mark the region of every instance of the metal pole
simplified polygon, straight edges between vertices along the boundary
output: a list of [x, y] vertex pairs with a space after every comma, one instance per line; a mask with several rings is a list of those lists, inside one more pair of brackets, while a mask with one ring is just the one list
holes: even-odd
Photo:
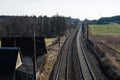
[[60, 48], [60, 26], [59, 17], [57, 13], [57, 19], [58, 23], [57, 21], [58, 25], [58, 39], [59, 41], [58, 45]]
[[107, 25], [107, 36], [108, 34], [108, 23]]
[[87, 31], [87, 41], [89, 38], [89, 27], [88, 23], [86, 23]]
[[34, 28], [34, 36], [33, 34], [34, 42], [34, 48], [33, 61], [33, 72], [34, 80], [36, 80], [36, 46], [35, 33], [35, 26]]

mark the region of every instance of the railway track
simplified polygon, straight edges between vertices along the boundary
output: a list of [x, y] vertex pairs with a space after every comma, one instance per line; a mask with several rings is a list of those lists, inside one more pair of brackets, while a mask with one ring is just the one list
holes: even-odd
[[71, 47], [73, 39], [76, 34], [78, 30], [79, 29], [75, 29], [73, 33], [66, 39], [58, 55], [57, 60], [54, 66], [54, 68], [52, 72], [49, 80], [69, 80], [69, 74], [70, 76], [69, 71], [69, 67], [70, 61], [69, 63], [70, 59], [71, 51]]
[[69, 79], [67, 80], [83, 80], [83, 78], [81, 68], [79, 61], [79, 59], [77, 49], [77, 33], [74, 38], [74, 42], [73, 40], [71, 49], [72, 55], [71, 53], [70, 58], [69, 71]]
[[81, 68], [82, 76], [83, 76], [83, 80], [97, 80], [93, 71], [87, 58], [86, 55], [84, 48], [82, 42], [83, 44], [82, 34], [81, 33], [81, 29], [80, 27], [77, 37], [77, 41], [78, 55]]
[[98, 78], [96, 78], [95, 73], [91, 65], [90, 64], [88, 57], [86, 54], [86, 50], [85, 52], [86, 49], [83, 48], [85, 48], [83, 42], [84, 44], [84, 39], [82, 39], [82, 35], [81, 28], [77, 29], [65, 40], [65, 41], [58, 55], [57, 60], [54, 66], [53, 70], [49, 79], [50, 80], [98, 80]]
[[62, 55], [60, 63], [58, 70], [58, 74], [56, 75], [56, 79], [54, 80], [70, 80], [70, 77], [71, 73], [69, 69], [70, 69], [70, 56], [72, 51], [71, 50], [72, 42], [77, 31], [77, 28], [69, 37], [64, 45], [64, 47], [61, 53], [59, 54], [63, 54]]

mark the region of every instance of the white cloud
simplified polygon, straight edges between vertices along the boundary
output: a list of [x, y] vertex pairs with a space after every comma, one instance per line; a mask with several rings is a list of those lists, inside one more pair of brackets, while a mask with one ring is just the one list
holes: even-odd
[[106, 16], [119, 15], [120, 13], [120, 4], [119, 6], [120, 0], [0, 0], [1, 1], [0, 4], [0, 14], [16, 14], [20, 15], [23, 14], [27, 15], [26, 14], [30, 15], [33, 14], [39, 15], [43, 14], [41, 15], [46, 15], [51, 16], [56, 14], [57, 13], [61, 15], [76, 17], [83, 19], [86, 18], [92, 19], [101, 17], [102, 16]]

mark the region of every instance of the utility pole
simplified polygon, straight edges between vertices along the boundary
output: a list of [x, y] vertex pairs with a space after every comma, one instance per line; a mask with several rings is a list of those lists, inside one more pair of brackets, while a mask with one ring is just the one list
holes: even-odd
[[89, 39], [89, 27], [88, 23], [86, 23], [87, 31], [87, 39]]
[[58, 45], [60, 48], [60, 21], [59, 23], [60, 20], [58, 14], [57, 15], [57, 19], [58, 31]]
[[[34, 42], [34, 53], [33, 53], [33, 76], [34, 76], [34, 80], [36, 80], [36, 39], [35, 39], [36, 35], [35, 35], [35, 27], [34, 27], [34, 32], [33, 32], [34, 34], [33, 34], [33, 42]], [[36, 23], [35, 23], [36, 24]], [[35, 26], [36, 26], [36, 25]]]
[[108, 34], [108, 23], [107, 25], [107, 36]]
[[42, 17], [41, 26], [42, 36], [44, 33], [44, 17]]
[[85, 34], [84, 31], [85, 33], [84, 28], [84, 21], [82, 24], [82, 34], [84, 38], [85, 36]]
[[83, 31], [85, 32], [83, 33], [86, 39], [88, 40], [89, 36], [89, 31], [88, 20], [86, 18], [84, 22], [83, 21], [83, 26], [84, 30]]

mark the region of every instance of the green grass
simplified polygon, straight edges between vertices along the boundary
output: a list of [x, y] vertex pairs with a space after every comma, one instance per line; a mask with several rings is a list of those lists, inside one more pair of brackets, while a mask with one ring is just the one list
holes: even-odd
[[120, 48], [115, 49], [119, 52], [120, 52]]
[[90, 25], [90, 32], [94, 35], [98, 35], [96, 34], [103, 35], [120, 35], [120, 24], [112, 23], [111, 24], [97, 25]]
[[0, 42], [0, 48], [1, 46], [1, 40]]
[[47, 46], [48, 46], [53, 43], [54, 40], [55, 42], [56, 38], [45, 38], [46, 47]]

